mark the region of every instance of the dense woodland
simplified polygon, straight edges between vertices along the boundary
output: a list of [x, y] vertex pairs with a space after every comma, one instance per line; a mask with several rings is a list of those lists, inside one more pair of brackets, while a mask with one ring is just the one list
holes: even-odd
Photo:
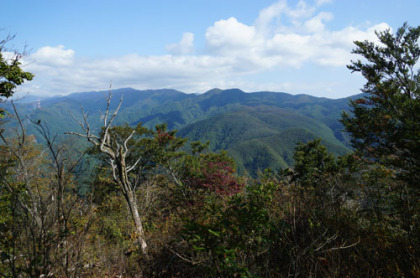
[[[420, 99], [420, 73], [418, 69], [420, 27], [414, 28], [404, 25], [393, 34], [389, 31], [377, 33], [380, 44], [357, 42], [353, 52], [362, 58], [348, 66], [351, 71], [362, 73], [366, 80], [362, 96], [349, 102], [349, 110], [340, 116], [341, 122], [350, 139], [352, 151], [342, 156], [333, 155], [318, 139], [295, 143], [292, 166], [262, 170], [256, 176], [237, 174], [235, 162], [226, 152], [209, 149], [212, 142], [187, 141], [164, 122], [152, 128], [141, 124], [131, 125], [117, 122], [124, 100], [112, 108], [113, 96], [111, 90], [100, 118], [102, 127], [99, 132], [92, 128], [86, 111], [68, 118], [79, 126], [79, 130], [68, 130], [64, 140], [49, 129], [48, 121], [32, 121], [31, 126], [43, 140], [36, 139], [27, 129], [17, 107], [1, 110], [0, 181], [0, 277], [420, 277]], [[16, 87], [34, 77], [20, 68], [20, 54], [9, 60], [1, 55], [10, 37], [0, 43], [0, 91], [3, 101], [12, 96]], [[78, 139], [83, 139], [89, 148], [74, 147]]]

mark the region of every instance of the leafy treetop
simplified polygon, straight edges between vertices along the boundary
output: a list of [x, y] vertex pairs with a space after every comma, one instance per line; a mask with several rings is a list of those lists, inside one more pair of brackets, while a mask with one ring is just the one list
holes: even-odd
[[[34, 76], [32, 73], [26, 72], [21, 69], [21, 59], [23, 55], [22, 53], [14, 52], [11, 58], [7, 58], [5, 54], [6, 50], [5, 45], [14, 37], [9, 35], [4, 40], [0, 40], [0, 98], [8, 98], [12, 96], [17, 86], [22, 84], [26, 81], [32, 80]], [[0, 109], [0, 116], [4, 114], [4, 110]]]
[[364, 60], [352, 61], [348, 68], [354, 72], [359, 72], [365, 77], [367, 81], [362, 90], [366, 94], [361, 98], [350, 102], [351, 114], [343, 113], [341, 121], [352, 137], [352, 145], [359, 154], [370, 161], [380, 162], [387, 166], [395, 169], [398, 174], [418, 181], [420, 178], [419, 174], [420, 166], [420, 72], [418, 68], [418, 60], [420, 56], [419, 38], [420, 34], [420, 27], [413, 28], [405, 24], [394, 33], [389, 30], [376, 33], [380, 43], [376, 44], [368, 41], [355, 41], [356, 47], [352, 53], [363, 55]]

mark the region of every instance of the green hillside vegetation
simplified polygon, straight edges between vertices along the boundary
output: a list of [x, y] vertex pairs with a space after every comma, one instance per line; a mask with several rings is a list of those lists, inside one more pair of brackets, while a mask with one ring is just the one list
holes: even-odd
[[[238, 89], [223, 90], [215, 89], [200, 95], [186, 94], [170, 89], [139, 91], [127, 88], [114, 90], [110, 105], [115, 108], [123, 96], [121, 108], [116, 124], [129, 123], [132, 127], [140, 123], [149, 128], [161, 123], [166, 123], [169, 129], [179, 129], [181, 135], [192, 140], [198, 140], [202, 142], [210, 141], [210, 151], [227, 150], [235, 159], [240, 173], [246, 172], [254, 176], [261, 170], [267, 167], [275, 169], [292, 165], [291, 148], [296, 141], [306, 142], [319, 136], [335, 155], [340, 155], [349, 151], [348, 140], [338, 119], [341, 111], [346, 110], [348, 99], [335, 100], [301, 95], [294, 96], [285, 93], [265, 92], [246, 93]], [[80, 129], [72, 114], [79, 122], [83, 120], [81, 114], [81, 107], [88, 117], [92, 130], [99, 131], [102, 124], [101, 115], [105, 109], [105, 99], [108, 92], [95, 92], [77, 93], [67, 96], [42, 99], [40, 109], [34, 109], [34, 103], [26, 102], [16, 103], [26, 121], [28, 132], [38, 136], [37, 130], [30, 122], [47, 122], [50, 131], [61, 136], [67, 131]], [[261, 140], [257, 144], [264, 155], [260, 159], [246, 160], [249, 142], [253, 140]], [[293, 129], [301, 129], [299, 136]]]
[[[93, 92], [46, 99], [39, 110], [28, 102], [0, 110], [0, 277], [300, 277], [420, 277], [420, 72], [418, 68], [420, 27], [412, 28], [405, 24], [392, 35], [389, 30], [377, 34], [380, 44], [357, 42], [354, 52], [365, 59], [352, 62], [348, 69], [361, 73], [367, 79], [362, 94], [349, 101], [349, 109], [342, 112], [340, 119], [349, 139], [340, 138], [334, 118], [343, 101], [265, 92], [248, 94], [236, 89], [224, 91], [216, 89], [201, 95], [187, 95], [173, 90], [137, 91], [128, 89], [116, 90], [114, 96]], [[3, 100], [13, 94], [16, 86], [33, 77], [21, 71], [18, 60], [4, 60], [0, 54], [0, 96]], [[60, 130], [73, 127], [65, 136], [57, 134]], [[160, 119], [167, 119], [168, 123], [149, 126]], [[228, 155], [233, 155], [242, 173], [237, 173], [234, 159]], [[125, 102], [118, 101], [124, 91]], [[73, 112], [74, 120], [66, 110]]]
[[334, 136], [333, 131], [324, 124], [290, 109], [284, 109], [276, 107], [262, 106], [242, 107], [235, 111], [214, 116], [187, 126], [179, 131], [180, 135], [194, 141], [210, 142], [210, 149], [214, 151], [226, 150], [235, 159], [240, 173], [246, 170], [250, 174], [254, 176], [260, 171], [269, 168], [275, 169], [284, 168], [292, 164], [293, 149], [296, 142], [307, 142], [316, 138], [323, 138], [325, 144], [337, 155], [342, 155], [349, 152], [348, 148]]

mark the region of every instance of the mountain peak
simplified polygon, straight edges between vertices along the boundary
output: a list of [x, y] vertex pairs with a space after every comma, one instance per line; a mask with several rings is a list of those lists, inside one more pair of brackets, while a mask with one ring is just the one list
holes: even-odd
[[214, 88], [204, 93], [205, 94], [218, 94], [222, 92], [224, 90], [222, 90], [218, 88]]
[[212, 89], [204, 93], [205, 94], [209, 95], [212, 94], [214, 95], [222, 93], [243, 93], [245, 92], [237, 88], [226, 89], [224, 90], [217, 88], [213, 88], [215, 89]]

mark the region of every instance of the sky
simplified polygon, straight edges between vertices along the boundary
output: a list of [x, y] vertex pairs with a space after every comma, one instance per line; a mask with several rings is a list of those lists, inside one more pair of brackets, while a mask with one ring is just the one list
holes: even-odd
[[0, 40], [13, 33], [17, 36], [5, 46], [9, 50], [27, 51], [22, 63], [23, 70], [35, 73], [35, 79], [19, 87], [17, 93], [23, 94], [49, 96], [78, 92], [107, 90], [112, 83], [112, 88], [158, 89], [169, 88], [188, 93], [202, 93], [214, 88], [226, 89], [239, 88], [246, 92], [265, 91], [285, 92], [293, 94], [307, 94], [321, 97], [340, 98], [358, 94], [365, 81], [359, 73], [351, 73], [346, 67], [351, 61], [361, 58], [350, 53], [356, 40], [376, 41], [375, 31], [396, 30], [405, 22], [412, 26], [420, 26], [420, 0], [221, 0], [74, 0], [70, 1], [52, 0], [0, 0], [1, 13], [0, 22]]

